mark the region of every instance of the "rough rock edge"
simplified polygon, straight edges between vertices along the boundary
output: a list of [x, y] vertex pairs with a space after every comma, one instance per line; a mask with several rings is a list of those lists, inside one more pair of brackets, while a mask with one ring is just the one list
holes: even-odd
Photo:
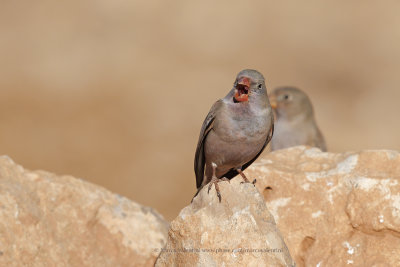
[[325, 153], [316, 148], [300, 146], [265, 154], [257, 163], [252, 165], [247, 171], [247, 175], [252, 178], [257, 178], [257, 187], [264, 194], [267, 204], [274, 216], [292, 254], [299, 266], [310, 265], [329, 266], [346, 265], [350, 264], [367, 266], [376, 264], [393, 265], [400, 261], [400, 257], [391, 256], [400, 254], [400, 155], [397, 151], [383, 150], [366, 150], [358, 152], [332, 153]]
[[[192, 266], [219, 266], [236, 264], [257, 265], [294, 266], [294, 263], [274, 221], [266, 206], [263, 198], [252, 184], [241, 184], [241, 178], [237, 177], [229, 182], [219, 182], [223, 202], [219, 203], [214, 186], [208, 195], [206, 186], [190, 205], [182, 209], [178, 217], [172, 221], [168, 236], [166, 251], [162, 252], [156, 262], [156, 266], [180, 266], [184, 264]], [[251, 253], [235, 254], [238, 249], [254, 248], [258, 249], [260, 246], [272, 249], [279, 247], [283, 250], [275, 256], [271, 253]], [[233, 253], [208, 253], [197, 251], [193, 253], [180, 252], [184, 249], [191, 251], [191, 249], [214, 249], [217, 248], [227, 249]]]
[[[40, 265], [51, 264], [70, 264], [89, 265], [93, 264], [102, 257], [108, 259], [102, 263], [108, 265], [120, 265], [133, 264], [147, 266], [153, 265], [159, 253], [159, 248], [164, 246], [169, 225], [160, 214], [151, 208], [142, 206], [123, 197], [112, 193], [101, 187], [70, 176], [57, 176], [51, 173], [43, 171], [30, 171], [17, 164], [7, 156], [0, 156], [0, 191], [4, 191], [0, 196], [2, 203], [0, 229], [5, 235], [0, 236], [0, 242], [9, 246], [1, 248], [0, 264], [7, 264], [15, 263]], [[84, 253], [89, 253], [89, 257], [81, 258]], [[73, 250], [81, 251], [75, 254]]]

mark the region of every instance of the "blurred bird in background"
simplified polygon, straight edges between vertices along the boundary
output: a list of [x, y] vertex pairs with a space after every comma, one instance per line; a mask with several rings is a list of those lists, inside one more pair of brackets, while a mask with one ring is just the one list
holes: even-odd
[[275, 133], [271, 143], [271, 150], [273, 151], [299, 145], [306, 145], [319, 148], [323, 151], [327, 150], [324, 138], [318, 127], [315, 119], [312, 105], [310, 99], [304, 92], [297, 88], [293, 87], [278, 87], [271, 92], [270, 97], [271, 105], [276, 116], [275, 129]]

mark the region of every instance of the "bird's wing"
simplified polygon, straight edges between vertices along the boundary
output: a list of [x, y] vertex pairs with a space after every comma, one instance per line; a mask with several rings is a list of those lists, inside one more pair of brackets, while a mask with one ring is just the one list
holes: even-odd
[[196, 185], [198, 189], [203, 182], [205, 161], [204, 146], [205, 141], [208, 134], [213, 127], [213, 124], [217, 113], [221, 108], [223, 103], [222, 100], [218, 100], [218, 101], [214, 103], [204, 121], [201, 129], [199, 138], [196, 150], [194, 161], [194, 169], [196, 177]]
[[[273, 136], [274, 130], [274, 118], [271, 114], [271, 127], [269, 133], [265, 142], [261, 149], [253, 159], [246, 163], [242, 166], [242, 171], [243, 171], [253, 163], [260, 155], [264, 150], [268, 144], [271, 140]], [[232, 169], [229, 171], [224, 175], [223, 176], [229, 179], [230, 179], [236, 176], [238, 173], [236, 170]]]

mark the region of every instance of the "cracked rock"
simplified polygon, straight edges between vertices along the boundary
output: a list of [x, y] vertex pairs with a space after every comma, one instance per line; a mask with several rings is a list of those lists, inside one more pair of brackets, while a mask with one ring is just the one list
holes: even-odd
[[397, 266], [400, 261], [400, 156], [399, 152], [382, 150], [340, 153], [323, 153], [318, 149], [301, 146], [282, 150], [276, 151], [265, 156], [246, 170], [247, 176], [253, 178], [257, 178], [257, 188], [263, 193], [267, 206], [273, 215], [291, 253], [298, 266]]
[[277, 227], [273, 218], [267, 208], [263, 197], [252, 184], [240, 184], [241, 178], [237, 177], [230, 182], [219, 182], [223, 202], [219, 203], [214, 187], [207, 194], [207, 186], [203, 189], [190, 205], [184, 208], [176, 219], [171, 222], [167, 244], [157, 261], [156, 266], [293, 266], [293, 261]]
[[6, 156], [1, 156], [0, 161], [0, 266], [153, 266], [159, 252], [159, 248], [164, 247], [167, 237], [168, 225], [158, 213], [150, 208], [144, 207], [125, 198], [114, 194], [100, 187], [69, 176], [59, 176], [43, 171], [29, 171], [16, 164]]

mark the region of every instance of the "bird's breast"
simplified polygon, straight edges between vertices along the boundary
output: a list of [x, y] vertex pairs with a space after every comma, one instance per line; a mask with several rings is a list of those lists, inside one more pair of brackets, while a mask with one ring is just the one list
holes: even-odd
[[222, 140], [245, 143], [257, 143], [261, 140], [265, 140], [271, 127], [271, 112], [269, 108], [261, 109], [239, 108], [229, 108], [229, 107], [223, 111], [220, 117], [216, 119], [214, 128], [217, 134]]

